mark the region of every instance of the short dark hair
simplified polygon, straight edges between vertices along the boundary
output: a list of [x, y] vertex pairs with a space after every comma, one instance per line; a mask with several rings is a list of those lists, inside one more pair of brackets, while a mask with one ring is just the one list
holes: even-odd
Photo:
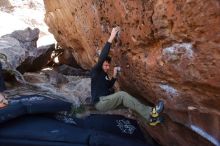
[[104, 61], [109, 62], [107, 63], [111, 63], [111, 57], [109, 56], [107, 56]]

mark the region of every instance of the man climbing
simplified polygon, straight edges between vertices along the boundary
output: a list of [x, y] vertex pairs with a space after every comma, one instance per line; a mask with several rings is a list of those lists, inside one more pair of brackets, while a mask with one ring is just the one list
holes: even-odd
[[96, 65], [92, 68], [91, 73], [91, 88], [92, 100], [94, 104], [96, 109], [100, 111], [105, 111], [114, 109], [120, 105], [122, 104], [122, 105], [135, 111], [145, 118], [149, 123], [151, 125], [156, 125], [161, 122], [161, 119], [159, 115], [163, 110], [164, 106], [163, 102], [161, 101], [154, 107], [146, 106], [140, 103], [138, 100], [127, 93], [123, 91], [120, 91], [115, 93], [111, 93], [110, 89], [111, 90], [116, 80], [118, 72], [118, 68], [116, 66], [114, 69], [113, 76], [111, 80], [108, 75], [109, 74], [107, 74], [110, 68], [111, 59], [112, 58], [108, 56], [110, 49], [112, 43], [120, 29], [119, 27], [115, 27], [114, 29], [113, 27], [111, 34], [102, 51], [99, 57], [99, 59]]

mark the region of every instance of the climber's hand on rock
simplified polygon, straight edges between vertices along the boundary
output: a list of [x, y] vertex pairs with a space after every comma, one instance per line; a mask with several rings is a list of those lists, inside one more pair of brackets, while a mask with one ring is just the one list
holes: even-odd
[[118, 25], [116, 28], [115, 26], [112, 30], [110, 37], [108, 41], [109, 43], [113, 43], [112, 42], [116, 36], [116, 34], [120, 31], [120, 27]]
[[117, 66], [118, 67], [114, 67], [113, 73], [113, 77], [116, 78], [117, 78], [117, 75], [118, 77], [120, 70], [121, 72], [121, 68]]
[[114, 67], [113, 74], [113, 78], [117, 78], [118, 70], [118, 68], [116, 67]]

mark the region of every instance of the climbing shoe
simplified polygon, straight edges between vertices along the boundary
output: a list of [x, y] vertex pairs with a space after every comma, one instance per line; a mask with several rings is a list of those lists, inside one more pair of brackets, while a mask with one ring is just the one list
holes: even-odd
[[159, 102], [156, 106], [152, 108], [151, 115], [151, 117], [155, 118], [159, 116], [159, 114], [163, 111], [164, 107], [164, 102], [163, 101], [159, 101]]
[[151, 117], [149, 121], [149, 125], [152, 126], [156, 126], [158, 124], [162, 123], [164, 121], [162, 117], [160, 116], [156, 117]]

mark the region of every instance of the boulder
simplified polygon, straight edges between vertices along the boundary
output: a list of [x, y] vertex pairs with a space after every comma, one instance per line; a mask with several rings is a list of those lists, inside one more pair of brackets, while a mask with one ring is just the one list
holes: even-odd
[[65, 99], [70, 102], [77, 106], [80, 106], [81, 104], [85, 104], [88, 102], [86, 101], [91, 101], [91, 79], [89, 78], [85, 78], [77, 76], [66, 76], [55, 71], [49, 69], [45, 69], [39, 73], [24, 73], [24, 77], [25, 79], [28, 83], [30, 85], [39, 88], [34, 92], [36, 93], [41, 92], [39, 93], [46, 92], [51, 96], [55, 95]]
[[35, 49], [35, 52], [34, 50], [33, 55], [27, 57], [23, 63], [17, 68], [20, 72], [24, 73], [25, 72], [32, 72], [41, 70], [43, 67], [47, 66], [49, 62], [53, 61], [51, 57], [51, 55], [55, 48], [55, 44], [49, 44], [51, 45], [41, 46]]
[[[0, 53], [5, 55], [6, 57], [3, 58], [4, 61], [4, 58], [8, 60], [7, 61], [11, 66], [14, 70], [15, 69], [25, 60], [26, 52], [25, 54], [25, 49], [21, 47], [20, 42], [16, 39], [12, 37], [2, 37], [4, 38], [0, 38]], [[9, 67], [8, 67], [6, 63], [3, 63], [3, 69], [7, 68], [11, 68]]]
[[36, 28], [32, 30], [31, 28], [27, 28], [24, 30], [17, 30], [10, 34], [2, 36], [0, 39], [0, 52], [4, 62], [3, 65], [3, 69], [11, 69], [13, 70], [17, 68], [22, 72], [29, 71], [34, 71], [38, 70], [45, 65], [46, 65], [51, 58], [51, 56], [50, 56], [52, 52], [55, 48], [54, 43], [53, 45], [43, 46], [37, 48], [37, 42], [39, 35], [40, 30]]
[[90, 72], [82, 69], [80, 68], [75, 68], [64, 64], [60, 66], [59, 66], [56, 68], [55, 69], [56, 71], [65, 75], [74, 76], [88, 76], [86, 77], [90, 76]]
[[108, 37], [113, 26], [119, 25], [122, 29], [120, 36], [120, 43], [112, 44], [112, 48], [113, 63], [120, 65], [122, 69], [121, 75], [119, 82], [121, 88], [136, 97], [144, 99], [151, 103], [156, 103], [157, 100], [161, 99], [165, 101], [165, 114], [166, 120], [163, 125], [153, 128], [145, 125], [147, 131], [159, 142], [163, 145], [177, 145], [181, 146], [208, 145], [220, 145], [220, 99], [220, 50], [220, 0], [183, 0], [179, 1], [169, 0], [147, 0], [149, 1], [139, 0], [134, 1], [126, 0], [121, 1], [87, 0], [76, 0], [72, 1], [52, 0], [44, 0], [46, 11], [45, 20], [49, 27], [49, 31], [54, 34], [55, 38], [63, 48], [72, 49], [71, 53], [78, 63], [85, 69], [89, 69], [96, 63], [97, 57], [97, 50], [101, 50]]

